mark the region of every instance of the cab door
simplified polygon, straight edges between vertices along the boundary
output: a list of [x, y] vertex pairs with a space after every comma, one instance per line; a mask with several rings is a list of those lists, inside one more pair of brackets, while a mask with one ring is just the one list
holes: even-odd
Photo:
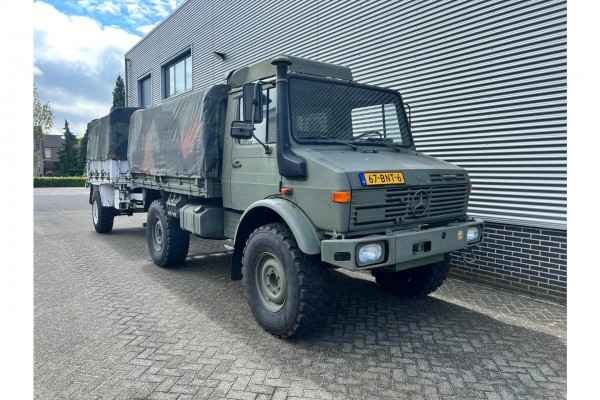
[[[233, 209], [243, 211], [254, 202], [279, 193], [279, 184], [280, 178], [277, 165], [276, 147], [276, 87], [263, 88], [264, 101], [263, 106], [263, 121], [254, 124], [254, 135], [271, 149], [270, 153], [266, 154], [265, 148], [255, 139], [233, 139], [231, 158], [231, 200]], [[237, 101], [237, 120], [241, 120], [243, 113], [243, 104], [240, 97]]]

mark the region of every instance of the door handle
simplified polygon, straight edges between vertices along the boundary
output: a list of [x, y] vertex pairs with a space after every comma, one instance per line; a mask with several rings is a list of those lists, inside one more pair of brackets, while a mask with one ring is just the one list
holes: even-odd
[[240, 168], [242, 165], [240, 161], [235, 161], [232, 165], [233, 168]]

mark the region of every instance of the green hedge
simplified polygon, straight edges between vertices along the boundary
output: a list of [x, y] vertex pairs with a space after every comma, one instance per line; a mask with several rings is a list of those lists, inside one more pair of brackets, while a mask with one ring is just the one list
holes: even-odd
[[34, 188], [37, 187], [85, 187], [86, 177], [34, 177]]

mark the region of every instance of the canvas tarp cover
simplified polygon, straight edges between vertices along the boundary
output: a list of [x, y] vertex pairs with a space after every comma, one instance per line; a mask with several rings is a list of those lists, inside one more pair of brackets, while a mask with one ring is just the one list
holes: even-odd
[[220, 108], [222, 100], [226, 99], [227, 93], [226, 85], [216, 85], [207, 89], [195, 91], [180, 98], [135, 112], [131, 119], [128, 156], [131, 173], [144, 173], [152, 175], [209, 178], [218, 178], [220, 173], [219, 156]]
[[99, 119], [92, 120], [87, 126], [88, 136], [87, 160], [127, 160], [127, 152], [130, 116], [140, 108], [116, 108], [108, 115]]

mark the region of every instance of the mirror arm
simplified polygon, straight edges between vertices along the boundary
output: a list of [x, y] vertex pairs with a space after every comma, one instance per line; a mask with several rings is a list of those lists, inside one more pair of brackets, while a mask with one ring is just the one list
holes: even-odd
[[[265, 149], [265, 154], [271, 154], [272, 152], [272, 148], [266, 144], [265, 144], [256, 137], [252, 131], [252, 135], [255, 140]], [[252, 130], [254, 131], [254, 129]]]
[[255, 87], [253, 103], [252, 115], [252, 117], [253, 115], [251, 128], [252, 136], [265, 150], [265, 154], [271, 154], [272, 150], [269, 146], [265, 144], [260, 140], [257, 137], [254, 133], [254, 117], [256, 109], [257, 100], [256, 100], [258, 96], [256, 95], [262, 95], [262, 93], [258, 92], [258, 88], [260, 83], [260, 81], [255, 83]]

